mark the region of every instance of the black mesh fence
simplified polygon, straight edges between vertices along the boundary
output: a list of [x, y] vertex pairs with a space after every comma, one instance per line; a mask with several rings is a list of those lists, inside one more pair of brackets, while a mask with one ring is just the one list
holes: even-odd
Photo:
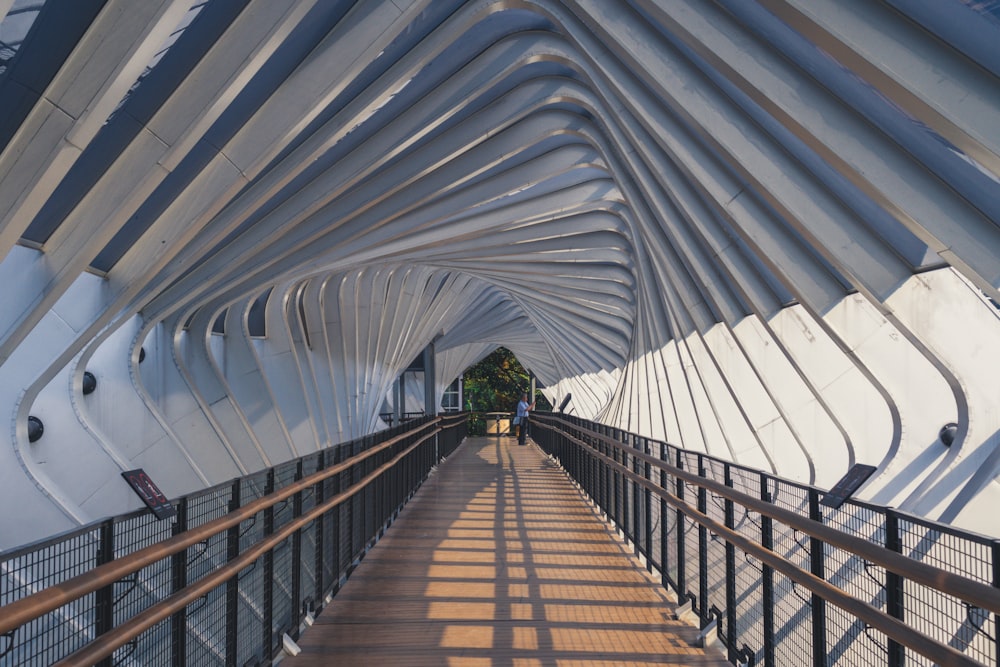
[[[533, 438], [568, 470], [594, 502], [660, 573], [665, 585], [676, 594], [679, 605], [689, 601], [703, 628], [714, 622], [733, 663], [773, 666], [802, 665], [931, 665], [935, 663], [810, 589], [820, 579], [917, 632], [983, 665], [998, 665], [998, 615], [964, 600], [956, 593], [922, 583], [820, 539], [802, 522], [782, 523], [760, 509], [741, 504], [712, 484], [720, 484], [777, 510], [793, 514], [925, 564], [993, 587], [1000, 587], [1000, 541], [852, 499], [835, 508], [822, 505], [824, 491], [698, 453], [655, 442], [574, 417], [538, 418]], [[721, 525], [745, 541], [753, 543], [805, 575], [790, 576], [714, 527]]]
[[[96, 567], [129, 558], [144, 558], [144, 564], [103, 587], [0, 634], [0, 667], [48, 666], [106, 635], [113, 637], [141, 614], [159, 612], [157, 623], [120, 641], [98, 665], [239, 665], [268, 663], [278, 655], [284, 634], [297, 638], [303, 620], [323, 607], [361, 557], [442, 457], [452, 453], [465, 436], [465, 420], [459, 415], [439, 429], [436, 418], [417, 417], [388, 430], [347, 443], [175, 500], [176, 516], [173, 521], [159, 520], [145, 510], [107, 520], [0, 555], [0, 624], [7, 607], [42, 590], [88, 574]], [[167, 608], [172, 595], [185, 596]], [[285, 498], [266, 498], [285, 490]], [[173, 548], [174, 539], [187, 545]]]

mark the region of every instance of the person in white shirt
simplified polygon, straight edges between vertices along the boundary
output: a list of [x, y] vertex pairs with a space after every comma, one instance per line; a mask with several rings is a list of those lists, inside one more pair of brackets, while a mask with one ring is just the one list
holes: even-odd
[[527, 427], [529, 419], [529, 412], [535, 408], [535, 402], [528, 404], [528, 393], [523, 393], [517, 406], [516, 419], [515, 421], [519, 428], [518, 437], [518, 444], [522, 446], [526, 444]]

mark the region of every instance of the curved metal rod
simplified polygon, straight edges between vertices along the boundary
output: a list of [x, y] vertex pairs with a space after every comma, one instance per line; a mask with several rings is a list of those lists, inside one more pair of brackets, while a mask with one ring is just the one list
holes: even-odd
[[251, 502], [217, 519], [105, 564], [58, 584], [6, 605], [0, 618], [0, 636], [30, 621], [125, 577], [134, 572], [207, 539], [241, 522], [315, 484], [344, 471], [361, 462], [430, 427], [434, 428], [430, 435], [435, 435], [441, 430], [437, 425], [440, 419], [436, 418], [405, 433], [400, 434], [373, 448], [302, 479]]
[[189, 566], [196, 561], [205, 556], [208, 550], [209, 546], [209, 540], [207, 539], [199, 543], [201, 550], [197, 552], [192, 555], [189, 554], [185, 566]]

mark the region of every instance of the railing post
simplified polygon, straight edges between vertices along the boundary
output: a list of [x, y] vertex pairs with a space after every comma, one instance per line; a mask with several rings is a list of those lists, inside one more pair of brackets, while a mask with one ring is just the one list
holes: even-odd
[[[95, 636], [100, 636], [112, 630], [114, 623], [114, 582], [96, 591], [95, 596]], [[115, 523], [113, 518], [109, 518], [101, 523], [99, 531], [99, 543], [94, 566], [98, 566], [111, 562], [114, 558], [114, 535]], [[111, 667], [113, 657], [109, 656], [97, 664], [101, 667]]]
[[[183, 667], [186, 663], [186, 640], [187, 636], [186, 625], [186, 607], [173, 614], [171, 618], [171, 664], [175, 667]], [[171, 590], [175, 594], [187, 586], [187, 548], [171, 556], [171, 565], [172, 575]], [[176, 503], [176, 520], [172, 527], [172, 535], [175, 536], [187, 531], [187, 523], [188, 501], [187, 497], [182, 497]]]
[[[652, 492], [648, 487], [644, 487], [644, 514], [645, 548], [647, 564], [647, 570], [652, 572], [653, 566], [652, 527], [652, 519], [651, 515], [652, 503]], [[652, 482], [652, 468], [647, 459], [643, 466], [643, 478]], [[643, 438], [643, 451], [648, 457], [651, 453], [649, 439]]]
[[[229, 579], [226, 583], [226, 612], [225, 651], [227, 667], [233, 667], [237, 666], [239, 618], [239, 583], [238, 575]], [[227, 530], [227, 561], [235, 560], [240, 554], [240, 526], [236, 525]], [[240, 479], [236, 479], [232, 483], [229, 505], [229, 513], [235, 512], [241, 507], [241, 484]]]
[[[633, 553], [639, 553], [641, 535], [639, 534], [638, 515], [638, 484], [623, 475], [623, 491], [624, 495], [623, 516], [624, 531], [632, 545]], [[634, 444], [631, 437], [626, 438], [617, 432], [618, 441], [625, 446], [621, 450], [623, 454], [623, 463], [630, 472], [637, 473], [636, 466], [637, 458], [634, 454]]]
[[[600, 505], [602, 511], [605, 517], [611, 517], [609, 502], [611, 490], [611, 469], [609, 465], [603, 461], [598, 461], [600, 473], [600, 486], [601, 490]], [[598, 440], [597, 444], [599, 452], [607, 456], [610, 453], [607, 445], [604, 441]]]
[[[904, 605], [903, 576], [886, 569], [886, 613], [903, 622], [905, 613]], [[893, 510], [886, 508], [885, 513], [885, 529], [886, 533], [885, 544], [886, 548], [897, 553], [902, 553], [902, 542], [900, 532], [898, 515]], [[887, 663], [889, 667], [902, 667], [905, 662], [905, 647], [889, 637], [887, 646], [888, 654]]]
[[[587, 492], [596, 504], [600, 505], [599, 486], [599, 477], [595, 476], [596, 471], [595, 464], [595, 458], [590, 447], [583, 445], [576, 445], [575, 449], [577, 450], [581, 467], [581, 474], [583, 478], [580, 482], [585, 485]], [[580, 439], [586, 443], [593, 444], [593, 440], [588, 437]]]
[[[992, 543], [991, 556], [992, 554], [992, 564], [993, 586], [1000, 589], [1000, 540], [994, 540]], [[1000, 657], [1000, 614], [994, 614], [994, 654]]]
[[[728, 660], [734, 664], [739, 656], [736, 647], [737, 642], [736, 629], [736, 608], [737, 604], [735, 547], [728, 539], [725, 544], [725, 566], [726, 570], [725, 579], [726, 616], [725, 639]], [[731, 530], [735, 530], [735, 517], [734, 502], [727, 497], [724, 502], [724, 525]], [[727, 487], [734, 488], [730, 463], [724, 463], [724, 482]]]
[[[302, 528], [294, 532], [292, 536], [292, 547], [291, 561], [292, 565], [291, 582], [290, 618], [291, 626], [289, 634], [293, 639], [298, 639], [300, 620], [302, 615], [301, 604], [302, 537]], [[302, 491], [297, 491], [293, 497], [293, 520], [301, 516], [303, 507]], [[300, 457], [297, 462], [294, 480], [299, 481], [303, 476], [303, 461]]]
[[[614, 494], [611, 500], [614, 510], [614, 514], [612, 514], [612, 520], [617, 527], [621, 528], [622, 523], [621, 518], [622, 495], [620, 486], [621, 480], [621, 476], [617, 470], [612, 470], [611, 477], [614, 481], [614, 486], [612, 490]], [[612, 458], [615, 463], [621, 463], [621, 449], [613, 445], [609, 445], [612, 451]], [[605, 427], [602, 431], [608, 431]]]
[[[660, 537], [661, 583], [666, 590], [670, 580], [668, 573], [669, 569], [668, 552], [668, 547], [669, 533], [667, 524], [668, 510], [668, 504], [664, 498], [660, 497], [659, 503], [660, 509], [660, 517], [661, 533]], [[668, 480], [666, 471], [660, 467], [659, 480], [660, 478], [660, 487], [667, 491]], [[667, 462], [667, 446], [665, 442], [660, 442], [660, 453], [659, 457], [661, 461]]]
[[[355, 529], [355, 505], [357, 501], [357, 493], [347, 498], [344, 504], [346, 508], [346, 526], [347, 530], [346, 541], [348, 548], [347, 559], [344, 565], [345, 572], [350, 567], [357, 552], [356, 546]], [[356, 470], [357, 464], [352, 464], [347, 469], [349, 476], [347, 484], [348, 488], [356, 482], [358, 477]], [[358, 453], [359, 445], [358, 441], [351, 442], [351, 450], [346, 455], [351, 458]]]
[[[364, 551], [368, 543], [368, 524], [371, 513], [368, 506], [368, 488], [354, 496], [358, 503], [358, 513], [360, 517], [358, 521], [358, 540], [351, 552], [351, 556], [355, 558]], [[360, 465], [361, 469], [353, 480], [355, 484], [359, 482], [375, 468], [375, 461], [371, 458], [366, 458]], [[365, 436], [361, 441], [361, 447], [357, 454], [368, 451], [371, 447], [369, 439]], [[424, 454], [423, 450], [417, 450], [417, 454], [420, 458], [420, 479], [423, 479], [424, 469]], [[406, 439], [413, 442], [413, 435]]]
[[[643, 497], [639, 490], [643, 488], [638, 482], [633, 481], [631, 485], [632, 489], [632, 522], [634, 538], [633, 539], [635, 551], [641, 554], [645, 538], [641, 530], [646, 526], [642, 519]], [[640, 474], [641, 463], [639, 457], [635, 456], [635, 452], [638, 448], [637, 436], [626, 436], [629, 441], [630, 451], [632, 459], [631, 471], [636, 474]]]
[[[330, 511], [335, 514], [336, 518], [334, 529], [331, 533], [332, 542], [329, 548], [333, 556], [331, 564], [332, 575], [331, 590], [335, 591], [339, 589], [342, 569], [341, 562], [341, 537], [343, 530], [343, 505], [339, 505]], [[331, 492], [334, 497], [341, 492], [341, 479], [344, 473], [342, 472], [331, 478]], [[342, 461], [342, 446], [337, 446], [333, 451], [333, 464], [336, 465]]]
[[[685, 541], [685, 515], [680, 509], [675, 508], [676, 520], [677, 578], [678, 598], [683, 601], [687, 594], [686, 568]], [[682, 478], [676, 475], [675, 480], [676, 496], [681, 503], [685, 501], [685, 484]], [[683, 460], [680, 449], [675, 454], [675, 464], [678, 469], [683, 470]]]
[[[369, 538], [368, 543], [370, 545], [383, 534], [384, 526], [383, 499], [385, 475], [380, 475], [375, 478], [370, 486], [371, 492], [371, 527], [368, 533]], [[391, 457], [390, 452], [382, 452], [374, 457], [371, 468], [372, 472], [380, 466], [387, 462]], [[429, 461], [433, 459], [434, 451], [433, 440], [427, 440], [423, 446], [427, 449]], [[376, 444], [373, 438], [372, 445]]]
[[[765, 667], [774, 667], [775, 663], [774, 588], [772, 568], [762, 562], [762, 585], [763, 639], [763, 659]], [[773, 550], [773, 533], [772, 518], [761, 513], [761, 545], [768, 550]], [[760, 498], [766, 502], [771, 502], [772, 498], [768, 488], [768, 476], [761, 472], [760, 479]]]
[[[314, 600], [313, 609], [317, 607], [322, 599], [325, 587], [324, 574], [324, 549], [326, 516], [325, 512], [318, 516], [315, 522], [315, 540], [314, 561], [315, 583], [313, 595]], [[316, 506], [322, 505], [325, 499], [325, 482], [321, 481], [314, 484], [314, 493]], [[317, 471], [324, 470], [326, 466], [325, 460], [327, 450], [319, 450], [317, 458]]]
[[[273, 657], [274, 642], [273, 631], [273, 624], [274, 550], [270, 549], [263, 556], [263, 601], [262, 608], [264, 648], [263, 654], [266, 661], [270, 661]], [[263, 537], [268, 537], [273, 533], [274, 525], [274, 511], [273, 505], [263, 509]], [[270, 468], [267, 472], [264, 495], [273, 494], [275, 487], [275, 476], [274, 469]]]
[[573, 458], [575, 467], [574, 472], [574, 477], [579, 484], [589, 493], [589, 481], [587, 477], [588, 471], [587, 465], [588, 453], [586, 448], [576, 444], [573, 449], [574, 454]]
[[[708, 529], [703, 525], [699, 523], [698, 532], [699, 576], [699, 614], [703, 627], [711, 620], [708, 579]], [[697, 509], [702, 515], [707, 515], [707, 491], [704, 486], [698, 486]], [[704, 464], [704, 458], [700, 453], [697, 458], [698, 464], [698, 474], [700, 478], [705, 478], [707, 474]]]
[[[812, 630], [812, 644], [813, 664], [817, 667], [823, 667], [826, 663], [827, 650], [826, 645], [826, 625], [825, 600], [819, 595], [814, 592], [811, 596]], [[825, 580], [825, 562], [824, 543], [818, 538], [810, 536], [810, 561], [811, 573], [821, 579]], [[822, 524], [822, 515], [819, 502], [819, 493], [817, 489], [811, 488], [808, 493], [809, 513], [812, 520]]]

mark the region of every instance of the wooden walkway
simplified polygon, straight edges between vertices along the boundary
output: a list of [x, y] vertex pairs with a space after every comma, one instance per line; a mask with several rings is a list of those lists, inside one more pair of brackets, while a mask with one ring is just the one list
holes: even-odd
[[282, 661], [291, 667], [327, 665], [446, 665], [451, 667], [661, 665], [729, 665], [719, 651], [694, 648], [697, 628], [672, 618], [674, 606], [629, 551], [583, 499], [564, 473], [533, 445], [518, 447], [514, 438], [470, 438], [431, 477], [309, 630], [300, 637], [301, 655]]

